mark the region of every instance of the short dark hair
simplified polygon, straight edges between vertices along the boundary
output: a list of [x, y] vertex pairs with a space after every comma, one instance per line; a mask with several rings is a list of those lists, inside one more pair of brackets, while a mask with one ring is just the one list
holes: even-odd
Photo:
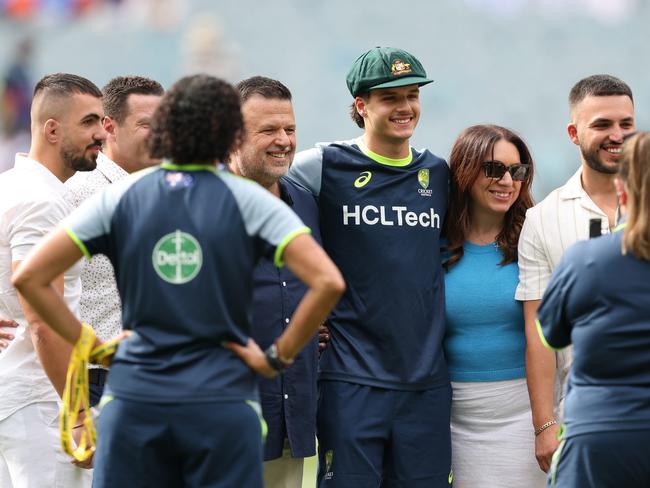
[[204, 74], [185, 77], [176, 82], [164, 96], [153, 117], [150, 144], [150, 153], [153, 158], [167, 158], [178, 164], [191, 164], [195, 163], [206, 164], [218, 161], [227, 161], [229, 153], [240, 141], [243, 125], [239, 96], [232, 86], [223, 80]]
[[[356, 99], [352, 102], [350, 108], [350, 116], [359, 128], [365, 128], [365, 122], [362, 116], [357, 112], [355, 104]], [[357, 96], [362, 98], [367, 101], [370, 95], [370, 92], [359, 93]]]
[[87, 94], [101, 99], [102, 93], [94, 83], [87, 79], [77, 75], [65, 73], [53, 73], [45, 76], [38, 81], [34, 89], [33, 95], [34, 97], [43, 92], [55, 95], [68, 97], [74, 94]]
[[120, 76], [112, 79], [102, 88], [103, 98], [103, 106], [104, 114], [115, 120], [119, 123], [123, 122], [127, 115], [127, 99], [129, 95], [134, 94], [163, 96], [164, 90], [160, 83], [151, 79], [139, 76]]
[[289, 89], [283, 84], [277, 80], [262, 76], [253, 76], [239, 82], [236, 86], [242, 104], [255, 95], [259, 95], [265, 98], [270, 99], [292, 100], [292, 95]]
[[628, 85], [620, 79], [610, 75], [604, 74], [592, 75], [581, 80], [576, 83], [571, 90], [569, 96], [569, 107], [572, 109], [588, 96], [618, 96], [616, 95], [628, 96], [633, 103], [632, 91]]

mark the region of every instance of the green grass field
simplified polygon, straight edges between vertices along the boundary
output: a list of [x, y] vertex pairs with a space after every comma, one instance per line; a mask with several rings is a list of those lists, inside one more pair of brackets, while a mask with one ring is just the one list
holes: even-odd
[[305, 459], [303, 474], [303, 479], [302, 488], [314, 488], [316, 485], [317, 461], [317, 456], [313, 456]]

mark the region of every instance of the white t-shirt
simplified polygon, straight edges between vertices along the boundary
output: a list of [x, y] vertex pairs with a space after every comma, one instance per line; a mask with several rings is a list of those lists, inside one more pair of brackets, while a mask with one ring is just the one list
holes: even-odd
[[[60, 221], [71, 212], [72, 207], [65, 197], [67, 190], [61, 181], [44, 166], [22, 154], [17, 154], [14, 168], [0, 175], [0, 315], [18, 322], [19, 327], [13, 331], [16, 337], [5, 350], [0, 353], [0, 420], [5, 419], [19, 409], [29, 404], [42, 401], [57, 401], [59, 397], [47, 377], [35, 352], [27, 326], [26, 320], [15, 289], [11, 284], [12, 262], [22, 261], [41, 238], [55, 228]], [[80, 273], [82, 265], [80, 261], [64, 274], [64, 300], [77, 317], [81, 290]]]
[[[564, 251], [571, 245], [580, 240], [589, 239], [589, 222], [591, 218], [601, 218], [601, 233], [609, 233], [609, 224], [607, 215], [592, 201], [581, 185], [582, 166], [563, 186], [553, 191], [541, 202], [528, 210], [520, 235], [518, 247], [519, 282], [516, 292], [515, 299], [522, 301], [537, 300], [541, 299], [548, 284], [552, 273], [557, 266]], [[557, 417], [561, 414], [561, 404], [565, 395], [564, 386], [571, 362], [571, 347], [556, 352], [557, 362], [557, 373], [554, 391], [554, 403]]]

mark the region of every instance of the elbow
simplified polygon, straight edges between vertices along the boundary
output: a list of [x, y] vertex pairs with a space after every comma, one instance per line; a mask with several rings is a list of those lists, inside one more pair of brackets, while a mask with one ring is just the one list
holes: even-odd
[[29, 322], [29, 332], [35, 347], [41, 347], [45, 345], [49, 344], [54, 332], [47, 324], [38, 318], [33, 318]]
[[29, 289], [30, 281], [29, 274], [24, 271], [24, 267], [21, 265], [13, 272], [11, 280], [13, 287], [19, 292], [23, 295], [25, 295], [25, 291]]
[[340, 272], [336, 267], [333, 270], [325, 274], [321, 279], [319, 288], [325, 292], [329, 296], [338, 301], [344, 292], [346, 288], [345, 282]]

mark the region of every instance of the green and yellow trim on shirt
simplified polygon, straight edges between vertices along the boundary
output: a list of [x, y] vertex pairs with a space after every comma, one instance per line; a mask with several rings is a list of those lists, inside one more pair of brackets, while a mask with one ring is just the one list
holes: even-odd
[[368, 148], [363, 140], [364, 139], [360, 137], [355, 141], [359, 148], [364, 154], [377, 163], [389, 166], [398, 167], [404, 167], [408, 165], [412, 162], [413, 158], [412, 152], [409, 147], [409, 154], [407, 157], [398, 159], [389, 158], [378, 154], [372, 151]]
[[537, 331], [542, 342], [545, 347], [556, 352], [564, 348], [556, 348], [550, 345], [546, 339], [543, 333], [542, 328], [540, 321], [537, 319], [535, 320]]
[[282, 240], [278, 245], [275, 252], [274, 257], [274, 263], [277, 268], [284, 266], [283, 254], [286, 247], [289, 243], [296, 237], [303, 234], [311, 234], [311, 229], [305, 226], [295, 230], [291, 232], [286, 236]]

